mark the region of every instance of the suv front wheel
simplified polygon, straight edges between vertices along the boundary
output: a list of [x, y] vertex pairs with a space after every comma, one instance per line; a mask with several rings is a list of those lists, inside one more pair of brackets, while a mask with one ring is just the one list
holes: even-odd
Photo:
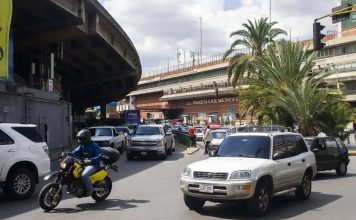
[[310, 172], [306, 172], [303, 177], [301, 185], [296, 189], [295, 194], [299, 199], [305, 200], [309, 199], [311, 192], [312, 185], [311, 180], [312, 182], [312, 176]]
[[264, 216], [267, 211], [270, 204], [271, 197], [271, 193], [272, 194], [270, 185], [265, 181], [259, 181], [257, 184], [254, 195], [249, 202], [249, 208], [252, 213], [258, 216]]
[[35, 179], [36, 178], [34, 174], [30, 169], [23, 167], [18, 167], [20, 168], [11, 169], [9, 173], [6, 181], [6, 185], [4, 190], [6, 194], [15, 199], [19, 199], [26, 198], [30, 196], [31, 196], [34, 191], [36, 182]]
[[195, 211], [202, 209], [203, 205], [204, 207], [205, 202], [206, 201], [202, 200], [192, 197], [188, 195], [184, 195], [184, 201], [187, 207], [191, 210], [197, 210]]

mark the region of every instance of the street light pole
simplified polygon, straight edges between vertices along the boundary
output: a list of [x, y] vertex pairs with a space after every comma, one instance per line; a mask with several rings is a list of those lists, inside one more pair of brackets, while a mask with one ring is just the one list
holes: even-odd
[[202, 64], [202, 42], [203, 38], [202, 33], [202, 17], [199, 17], [200, 21], [200, 64]]
[[270, 0], [269, 3], [269, 12], [270, 24], [271, 22], [271, 8], [272, 6], [271, 1], [273, 0]]

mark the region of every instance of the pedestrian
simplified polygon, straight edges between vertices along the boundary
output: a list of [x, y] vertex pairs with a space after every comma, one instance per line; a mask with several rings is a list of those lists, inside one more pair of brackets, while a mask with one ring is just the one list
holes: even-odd
[[196, 136], [195, 132], [196, 134], [195, 128], [191, 125], [188, 130], [188, 135], [190, 139], [190, 147], [196, 147], [196, 143], [195, 138], [196, 140]]
[[203, 141], [204, 139], [205, 145], [205, 150], [204, 154], [207, 154], [208, 152], [208, 147], [210, 143], [212, 140], [212, 134], [210, 129], [210, 125], [207, 125], [207, 127], [205, 131]]

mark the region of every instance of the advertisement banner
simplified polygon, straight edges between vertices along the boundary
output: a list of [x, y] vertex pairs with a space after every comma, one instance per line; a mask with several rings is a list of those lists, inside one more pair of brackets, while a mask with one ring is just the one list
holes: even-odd
[[9, 63], [8, 64], [9, 50], [9, 36], [11, 20], [12, 12], [12, 0], [1, 0], [0, 3], [0, 79], [7, 79], [8, 77]]

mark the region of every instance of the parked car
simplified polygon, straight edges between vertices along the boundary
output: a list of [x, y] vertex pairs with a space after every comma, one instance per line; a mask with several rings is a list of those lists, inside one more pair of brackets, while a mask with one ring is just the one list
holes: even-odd
[[312, 179], [316, 173], [316, 166], [314, 154], [309, 150], [300, 134], [274, 132], [272, 133], [239, 133], [228, 136], [223, 141], [217, 151], [212, 151], [210, 158], [190, 164], [183, 171], [180, 181], [180, 187], [184, 195], [184, 202], [189, 209], [198, 210], [202, 208], [206, 201], [221, 202], [237, 200], [241, 200], [247, 202], [248, 206], [252, 213], [260, 216], [265, 214], [270, 204], [271, 196], [295, 189], [295, 195], [300, 199], [306, 200], [310, 197], [312, 185]]
[[39, 178], [49, 173], [50, 171], [50, 165], [49, 150], [47, 144], [37, 130], [36, 125], [28, 124], [22, 124], [0, 123], [0, 187], [3, 187], [5, 193], [11, 197], [17, 199], [30, 197], [33, 193], [35, 189], [35, 185], [39, 183]]
[[346, 175], [347, 171], [347, 167], [350, 161], [347, 147], [344, 144], [339, 138], [331, 137], [304, 137], [305, 141], [307, 145], [311, 150], [314, 154], [316, 159], [317, 169], [318, 171], [331, 170], [336, 170], [336, 173], [340, 176]]
[[127, 159], [130, 160], [134, 159], [136, 157], [158, 156], [164, 159], [174, 151], [175, 151], [175, 144], [173, 136], [171, 131], [167, 130], [163, 125], [155, 124], [151, 124], [149, 125], [139, 125], [131, 136], [128, 141], [127, 152]]
[[229, 132], [225, 129], [219, 129], [215, 130], [212, 130], [211, 132], [212, 136], [212, 140], [209, 145], [207, 150], [208, 152], [208, 153], [213, 150], [217, 150], [220, 145], [224, 139], [225, 138], [228, 136], [229, 136]]
[[198, 141], [202, 141], [204, 136], [205, 129], [201, 127], [194, 128], [196, 129], [196, 140]]
[[101, 147], [111, 147], [117, 149], [121, 153], [123, 153], [125, 148], [125, 136], [122, 131], [118, 133], [115, 128], [116, 127], [110, 126], [99, 126], [95, 127], [91, 127], [87, 129], [91, 132], [92, 137], [90, 138], [95, 142]]

